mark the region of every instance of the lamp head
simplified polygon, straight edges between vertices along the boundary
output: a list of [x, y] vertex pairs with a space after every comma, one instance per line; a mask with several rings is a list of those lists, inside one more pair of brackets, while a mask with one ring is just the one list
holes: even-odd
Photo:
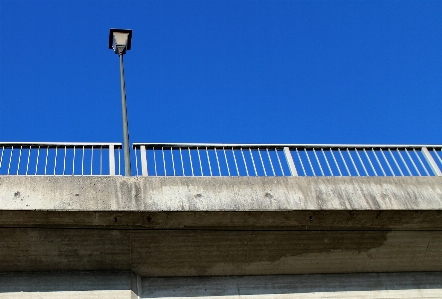
[[132, 29], [118, 29], [112, 28], [110, 29], [109, 38], [109, 49], [113, 49], [115, 53], [119, 55], [121, 54], [125, 54], [126, 50], [130, 50], [131, 48]]

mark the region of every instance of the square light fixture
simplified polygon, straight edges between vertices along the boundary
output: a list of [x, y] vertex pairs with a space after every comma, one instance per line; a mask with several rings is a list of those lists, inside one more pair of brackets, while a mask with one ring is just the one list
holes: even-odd
[[109, 49], [113, 49], [116, 54], [125, 54], [126, 50], [130, 50], [131, 48], [132, 29], [118, 29], [112, 28], [110, 29], [109, 38]]

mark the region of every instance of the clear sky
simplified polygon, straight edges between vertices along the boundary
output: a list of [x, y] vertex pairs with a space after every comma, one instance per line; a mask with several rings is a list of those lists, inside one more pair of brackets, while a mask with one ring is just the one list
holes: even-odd
[[196, 1], [63, 1], [0, 0], [0, 141], [33, 141], [122, 142], [121, 105], [118, 56], [108, 49], [109, 28], [128, 28], [133, 30], [132, 48], [125, 56], [125, 67], [130, 137], [132, 142], [294, 143], [372, 143], [395, 144], [442, 144], [442, 1]]

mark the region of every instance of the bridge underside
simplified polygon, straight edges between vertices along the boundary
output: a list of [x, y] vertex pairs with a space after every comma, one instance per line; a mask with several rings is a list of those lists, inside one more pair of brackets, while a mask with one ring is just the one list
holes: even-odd
[[133, 178], [111, 177], [22, 177], [0, 177], [0, 278], [0, 298], [244, 298], [274, 299], [288, 298], [442, 298], [442, 179], [437, 177], [415, 178], [297, 178], [161, 178], [153, 177]]
[[299, 178], [161, 178], [153, 177], [133, 178], [111, 177], [0, 177], [0, 205], [5, 208], [0, 213], [0, 271], [131, 271], [144, 277], [242, 275], [426, 271], [442, 271], [442, 179], [437, 177], [417, 178]]

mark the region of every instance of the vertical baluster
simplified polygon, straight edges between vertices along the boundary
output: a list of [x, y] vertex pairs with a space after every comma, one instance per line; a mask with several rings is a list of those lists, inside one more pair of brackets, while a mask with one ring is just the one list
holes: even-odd
[[251, 148], [249, 148], [249, 150], [251, 157], [254, 170], [255, 176], [259, 176], [258, 175], [255, 164], [253, 154]]
[[81, 172], [81, 176], [85, 175], [84, 174], [84, 144], [82, 147], [82, 161], [81, 159], [82, 163], [81, 161], [82, 165]]
[[171, 155], [173, 170], [173, 176], [176, 176], [176, 174], [175, 166], [174, 162], [173, 147], [171, 147], [170, 152], [171, 150]]
[[[102, 160], [103, 156], [102, 151], [102, 146], [100, 146], [100, 175], [102, 175]], [[74, 160], [75, 158], [75, 146], [74, 148]]]
[[289, 147], [285, 146], [284, 148], [283, 146], [283, 152], [287, 163], [288, 169], [289, 167], [289, 172], [291, 176], [298, 176], [298, 175], [294, 162], [291, 152]]
[[331, 176], [335, 176], [334, 175], [331, 169], [330, 165], [323, 149], [322, 147], [321, 150], [321, 151], [328, 167], [329, 171]]
[[196, 149], [197, 151], [199, 161], [201, 176], [204, 176], [202, 165], [200, 154], [198, 146]]
[[22, 146], [20, 146], [19, 157], [18, 162], [16, 175], [20, 174], [19, 173], [20, 164], [21, 160], [22, 150]]
[[305, 147], [304, 150], [304, 151], [306, 155], [310, 166], [314, 176], [316, 176], [316, 175], [315, 171], [313, 167], [307, 151]]
[[92, 144], [91, 149], [91, 162], [90, 175], [93, 175], [93, 159], [94, 151], [94, 147]]
[[413, 149], [413, 150], [419, 161], [425, 172], [428, 177], [429, 175], [429, 173], [426, 168], [420, 157], [414, 148]]
[[142, 176], [148, 176], [148, 167], [147, 160], [146, 147], [145, 145], [141, 145], [140, 147], [140, 151], [141, 167], [141, 172]]
[[[166, 176], [166, 162], [164, 154], [164, 147], [161, 148], [162, 154], [163, 168], [164, 172], [164, 176]], [[189, 149], [189, 157], [190, 155], [190, 147]], [[192, 176], [193, 174], [193, 167], [192, 169]]]
[[5, 146], [2, 146], [2, 150], [0, 158], [0, 167], [1, 169], [3, 158]]
[[135, 158], [136, 174], [137, 178], [139, 175], [138, 162], [138, 158], [137, 147], [135, 147], [134, 150]]
[[26, 174], [25, 174], [27, 177], [28, 173], [29, 166], [31, 151], [31, 146], [29, 146], [28, 156], [27, 161], [26, 170]]
[[228, 176], [230, 176], [230, 170], [227, 157], [226, 152], [224, 146], [223, 149], [225, 159], [228, 172]]
[[40, 144], [38, 147], [37, 155], [36, 166], [34, 175], [37, 175], [38, 167], [39, 158], [40, 152]]
[[115, 145], [111, 144], [109, 146], [109, 156], [108, 154], [109, 162], [109, 174], [110, 176], [114, 176], [115, 174], [115, 168], [116, 170], [115, 163], [115, 151], [114, 146]]
[[263, 162], [263, 161], [259, 148], [257, 149], [258, 153], [258, 154], [260, 158], [263, 169], [265, 176], [267, 176], [267, 175], [264, 163]]
[[245, 158], [242, 147], [241, 149], [241, 153], [243, 158], [244, 163], [247, 176], [249, 176], [248, 168], [246, 162]]
[[378, 158], [378, 157], [373, 147], [372, 149], [373, 155], [374, 155], [377, 161], [379, 166], [380, 166], [381, 170], [382, 170], [383, 176], [386, 176], [386, 174], [382, 165], [379, 159]]
[[215, 153], [218, 167], [219, 175], [220, 176], [222, 176], [222, 174], [221, 170], [218, 156], [217, 151], [217, 150], [218, 149], [214, 148]]
[[191, 167], [192, 176], [194, 176], [194, 172], [192, 160], [191, 154], [190, 147], [188, 147], [189, 158]]
[[118, 146], [118, 174], [121, 175], [121, 148], [122, 147]]
[[323, 177], [324, 175], [324, 173], [320, 162], [316, 153], [315, 149], [313, 147], [312, 150], [316, 159], [317, 162], [320, 168], [320, 170]]
[[[395, 163], [397, 167], [398, 168], [401, 175], [401, 176], [405, 176], [404, 175], [397, 161], [396, 160], [396, 159], [390, 149], [390, 148], [388, 149], [391, 156], [392, 156], [393, 160]], [[398, 150], [399, 156], [400, 154]]]
[[375, 174], [375, 176], [378, 176], [376, 171], [372, 163], [370, 158], [367, 153], [365, 148], [363, 148], [363, 150], [367, 158], [372, 169]]
[[182, 151], [181, 147], [179, 147], [180, 158], [182, 170], [182, 176], [185, 176], [185, 173], [183, 160]]
[[63, 165], [63, 175], [65, 175], [66, 163], [66, 161], [67, 147], [65, 144], [64, 150]]
[[47, 146], [46, 151], [46, 159], [45, 164], [44, 175], [48, 174], [47, 173], [47, 167], [49, 152], [49, 146]]
[[234, 148], [232, 146], [232, 152], [234, 159], [236, 169], [237, 173], [237, 176], [240, 176], [239, 170], [235, 154]]
[[331, 154], [336, 166], [337, 166], [338, 171], [340, 176], [342, 176], [342, 173], [340, 169], [339, 164], [338, 164], [333, 152], [332, 148], [330, 148], [330, 150]]
[[11, 146], [10, 158], [9, 161], [8, 166], [8, 170], [7, 174], [9, 175], [10, 173], [10, 167], [11, 165], [13, 152], [14, 146]]
[[[342, 153], [339, 147], [338, 150], [338, 151], [341, 157], [341, 158], [343, 161], [345, 167], [349, 176], [352, 176], [351, 172], [349, 170], [348, 166]], [[348, 149], [347, 150], [348, 152]]]
[[270, 162], [271, 167], [272, 171], [272, 175], [275, 176], [276, 176], [276, 174], [274, 170], [274, 168], [270, 154], [268, 148], [266, 148], [267, 155]]
[[275, 148], [275, 151], [277, 158], [280, 168], [282, 175], [283, 176], [285, 176], [284, 170], [282, 166], [281, 160], [280, 159], [279, 154], [277, 150], [277, 148]]
[[353, 165], [356, 171], [358, 176], [360, 176], [359, 172], [354, 161], [352, 156], [348, 148], [347, 147], [347, 151]]
[[[154, 162], [155, 177], [156, 176], [158, 176], [157, 169], [156, 153], [155, 147], [153, 146]], [[184, 176], [184, 171], [183, 174]], [[181, 148], [180, 149], [181, 151]]]
[[355, 148], [355, 151], [363, 168], [365, 172], [366, 176], [368, 176], [368, 173], [362, 160], [360, 156], [358, 150], [357, 152], [357, 148]]
[[383, 157], [386, 162], [388, 167], [392, 174], [392, 176], [395, 176], [395, 174], [387, 158], [386, 157], [385, 153], [383, 151], [381, 147], [380, 150], [380, 151]]
[[302, 159], [298, 151], [298, 148], [295, 148], [296, 154], [297, 154], [297, 158], [299, 159], [301, 166], [304, 176], [308, 176], [307, 175]]
[[[75, 172], [75, 161], [76, 153], [75, 146], [73, 146], [73, 153], [72, 168], [72, 176], [74, 176]], [[100, 166], [100, 176], [101, 174], [101, 164]]]
[[56, 174], [57, 157], [58, 155], [58, 146], [55, 146], [55, 150], [54, 165], [54, 170], [53, 175], [55, 176]]
[[408, 166], [402, 155], [399, 150], [398, 148], [397, 151], [400, 157], [408, 172], [411, 177], [412, 175], [412, 174], [409, 168], [408, 167]]
[[211, 163], [208, 151], [208, 147], [206, 145], [206, 156], [208, 161], [210, 176], [212, 176], [212, 172]]

